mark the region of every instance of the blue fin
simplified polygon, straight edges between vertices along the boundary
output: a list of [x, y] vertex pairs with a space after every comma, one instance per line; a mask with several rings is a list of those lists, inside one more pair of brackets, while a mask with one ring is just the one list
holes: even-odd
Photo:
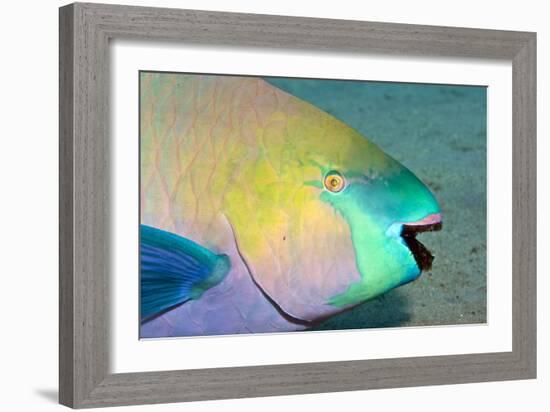
[[218, 255], [190, 240], [172, 233], [141, 224], [140, 229], [140, 261], [141, 265], [140, 276], [140, 320], [144, 321], [173, 307], [192, 299], [198, 299], [205, 291], [221, 282], [229, 271], [230, 263], [228, 256], [224, 254]]

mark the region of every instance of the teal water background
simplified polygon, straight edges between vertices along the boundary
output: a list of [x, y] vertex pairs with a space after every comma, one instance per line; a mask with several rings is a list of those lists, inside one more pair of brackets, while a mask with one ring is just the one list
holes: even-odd
[[314, 329], [325, 330], [382, 327], [485, 323], [487, 295], [486, 282], [486, 112], [487, 95], [485, 86], [428, 85], [424, 84], [280, 78], [265, 78], [271, 84], [315, 105], [350, 125], [414, 172], [435, 193], [443, 212], [443, 228], [441, 232], [422, 234], [418, 238], [435, 256], [432, 270], [423, 274], [418, 280], [391, 291], [380, 297], [327, 320]]

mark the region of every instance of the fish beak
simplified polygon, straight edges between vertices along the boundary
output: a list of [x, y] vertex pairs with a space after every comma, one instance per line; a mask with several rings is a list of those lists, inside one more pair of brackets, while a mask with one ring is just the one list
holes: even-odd
[[415, 238], [418, 233], [441, 230], [442, 226], [442, 218], [440, 213], [433, 213], [417, 221], [411, 222], [406, 222], [401, 224], [401, 231], [400, 235], [412, 253], [419, 268], [423, 271], [431, 269], [432, 263], [434, 258], [430, 251], [420, 242]]

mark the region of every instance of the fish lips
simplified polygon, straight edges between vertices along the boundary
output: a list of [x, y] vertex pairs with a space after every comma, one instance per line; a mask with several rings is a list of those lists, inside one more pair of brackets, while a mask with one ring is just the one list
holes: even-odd
[[413, 256], [417, 264], [421, 271], [431, 270], [434, 257], [432, 254], [415, 236], [419, 233], [442, 230], [442, 218], [440, 213], [436, 213], [427, 216], [420, 220], [412, 222], [406, 222], [401, 224], [401, 232], [400, 234]]

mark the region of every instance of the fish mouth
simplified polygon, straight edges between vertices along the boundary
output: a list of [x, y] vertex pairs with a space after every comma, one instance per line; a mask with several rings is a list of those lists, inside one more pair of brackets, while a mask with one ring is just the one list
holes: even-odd
[[417, 264], [421, 271], [431, 270], [434, 257], [430, 251], [419, 241], [415, 237], [419, 233], [442, 230], [442, 218], [440, 213], [436, 214], [432, 214], [420, 220], [413, 222], [407, 222], [402, 224], [401, 236], [412, 254]]

